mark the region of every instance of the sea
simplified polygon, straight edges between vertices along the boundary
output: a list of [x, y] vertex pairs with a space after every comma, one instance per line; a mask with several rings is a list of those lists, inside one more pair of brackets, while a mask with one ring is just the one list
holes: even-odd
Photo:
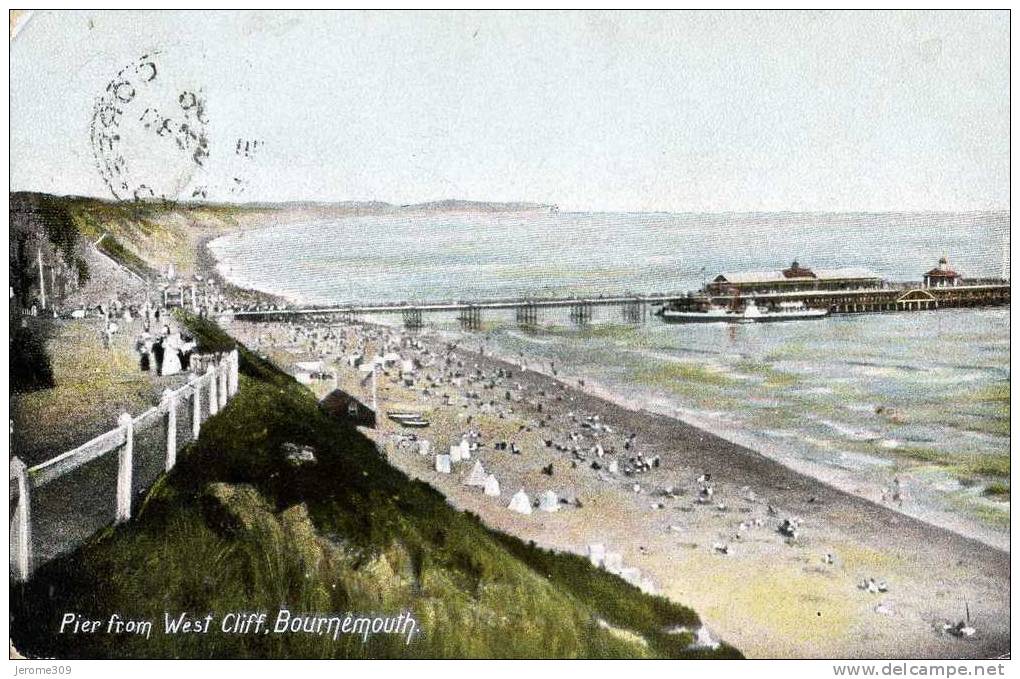
[[[485, 313], [482, 331], [462, 332], [454, 314], [426, 316], [428, 329], [575, 381], [626, 404], [683, 419], [852, 493], [899, 505], [904, 512], [1008, 550], [1010, 495], [1009, 307], [828, 317], [822, 320], [748, 325], [711, 324], [667, 325], [650, 315], [643, 323], [629, 323], [616, 308], [598, 308], [589, 325], [575, 326], [566, 311], [541, 311], [537, 330], [520, 329], [509, 311]], [[209, 243], [221, 273], [236, 285], [274, 293], [301, 304], [490, 299], [511, 297], [586, 296], [695, 290], [722, 272], [782, 269], [794, 260], [809, 268], [865, 267], [889, 281], [917, 281], [943, 257], [965, 277], [1008, 277], [1009, 213], [726, 213], [718, 214], [522, 212], [510, 213], [391, 213], [298, 222], [223, 236]], [[399, 324], [397, 316], [378, 320]]]

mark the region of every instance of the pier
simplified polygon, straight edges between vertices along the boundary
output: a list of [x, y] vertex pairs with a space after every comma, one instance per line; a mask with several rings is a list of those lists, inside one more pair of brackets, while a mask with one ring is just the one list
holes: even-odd
[[579, 326], [591, 324], [596, 308], [617, 307], [622, 321], [639, 324], [647, 319], [650, 307], [664, 304], [683, 299], [685, 293], [651, 293], [653, 294], [594, 297], [513, 298], [465, 301], [461, 300], [422, 302], [393, 302], [341, 305], [239, 310], [233, 313], [234, 319], [248, 321], [281, 321], [301, 319], [332, 320], [351, 322], [365, 316], [399, 315], [406, 328], [421, 328], [427, 314], [454, 313], [462, 328], [469, 330], [481, 330], [483, 322], [483, 312], [512, 312], [516, 323], [523, 327], [534, 327], [540, 324], [543, 311], [567, 309], [570, 321]]
[[539, 326], [544, 311], [566, 309], [571, 322], [578, 327], [592, 323], [595, 308], [618, 307], [621, 322], [638, 324], [646, 322], [651, 308], [668, 304], [678, 310], [696, 310], [710, 304], [729, 306], [752, 297], [759, 306], [775, 306], [783, 302], [801, 302], [812, 308], [829, 308], [833, 314], [880, 313], [918, 311], [952, 308], [1007, 305], [1010, 301], [1010, 283], [1002, 279], [963, 279], [951, 286], [933, 286], [922, 283], [882, 283], [878, 286], [852, 289], [761, 290], [750, 295], [718, 288], [686, 293], [652, 293], [640, 295], [593, 297], [526, 298], [460, 301], [406, 302], [239, 310], [234, 312], [234, 318], [243, 321], [283, 321], [303, 319], [351, 322], [364, 317], [390, 314], [400, 316], [404, 326], [410, 329], [421, 328], [429, 314], [454, 313], [463, 330], [481, 330], [485, 312], [511, 312], [517, 325], [526, 328]]

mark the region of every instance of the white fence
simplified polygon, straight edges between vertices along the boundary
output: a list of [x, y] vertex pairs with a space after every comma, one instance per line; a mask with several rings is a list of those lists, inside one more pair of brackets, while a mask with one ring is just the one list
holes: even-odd
[[206, 365], [205, 372], [176, 390], [165, 390], [161, 403], [133, 418], [129, 413], [120, 414], [117, 427], [76, 448], [40, 464], [30, 467], [16, 457], [11, 460], [10, 469], [11, 495], [16, 497], [16, 504], [11, 514], [11, 573], [16, 581], [26, 581], [31, 575], [34, 565], [31, 503], [33, 491], [115, 450], [119, 451], [116, 485], [115, 524], [130, 520], [131, 512], [136, 433], [164, 421], [166, 425], [165, 454], [165, 472], [175, 467], [177, 452], [184, 442], [178, 441], [178, 407], [191, 399], [191, 440], [198, 439], [203, 418], [217, 414], [238, 391], [238, 353], [236, 349], [223, 355], [218, 361], [201, 362], [197, 365]]

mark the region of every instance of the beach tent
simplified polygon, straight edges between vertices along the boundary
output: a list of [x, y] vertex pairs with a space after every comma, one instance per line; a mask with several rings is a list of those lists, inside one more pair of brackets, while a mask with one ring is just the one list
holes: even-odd
[[459, 444], [457, 445], [451, 445], [449, 450], [449, 454], [448, 456], [452, 462], [460, 462], [462, 459], [461, 452], [461, 448]]
[[414, 365], [411, 360], [407, 359], [402, 361], [401, 372], [405, 374], [415, 372]]
[[508, 506], [510, 510], [523, 514], [532, 514], [532, 508], [530, 499], [523, 489], [514, 494]]
[[418, 443], [418, 451], [421, 456], [428, 456], [431, 451], [431, 444], [429, 440], [420, 440]]
[[638, 586], [641, 581], [641, 577], [640, 570], [635, 567], [625, 567], [620, 569], [619, 576], [627, 582], [633, 585]]
[[556, 512], [559, 508], [559, 499], [556, 493], [550, 490], [548, 490], [541, 494], [539, 500], [539, 509], [546, 512]]
[[485, 479], [484, 490], [484, 494], [488, 496], [498, 497], [501, 493], [499, 482], [493, 474], [489, 474]]
[[694, 649], [717, 649], [720, 645], [720, 643], [712, 637], [711, 632], [703, 624], [696, 632], [694, 641], [690, 644], [689, 648]]
[[321, 361], [300, 361], [295, 363], [296, 367], [301, 371], [310, 373], [323, 372], [325, 370], [323, 362]]
[[601, 543], [596, 543], [588, 545], [588, 558], [592, 565], [596, 567], [601, 567], [604, 562], [606, 554], [605, 545]]
[[480, 461], [476, 461], [471, 471], [465, 480], [464, 485], [480, 487], [484, 487], [486, 483], [486, 473]]
[[466, 460], [471, 460], [470, 445], [467, 439], [462, 439], [460, 446], [460, 455], [461, 459]]
[[435, 459], [435, 471], [446, 474], [451, 473], [451, 459], [449, 455], [437, 455]]
[[622, 555], [620, 553], [610, 552], [606, 552], [604, 560], [604, 567], [608, 572], [616, 574], [620, 572], [623, 567]]

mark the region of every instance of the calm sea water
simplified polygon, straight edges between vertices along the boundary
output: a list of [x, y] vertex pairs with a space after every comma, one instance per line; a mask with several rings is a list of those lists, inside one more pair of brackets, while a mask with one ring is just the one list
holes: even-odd
[[[1009, 319], [1008, 308], [833, 317], [822, 321], [756, 325], [665, 325], [652, 318], [644, 325], [627, 325], [615, 310], [599, 310], [590, 328], [574, 328], [564, 314], [548, 314], [539, 332], [521, 332], [508, 315], [487, 317], [485, 331], [473, 339], [506, 356], [527, 355], [531, 361], [592, 382], [629, 401], [694, 422], [847, 489], [876, 499], [898, 478], [907, 491], [903, 510], [1008, 548], [1008, 500], [994, 493], [996, 483], [1009, 484]], [[783, 268], [794, 258], [809, 267], [866, 266], [889, 280], [916, 280], [944, 254], [964, 276], [1001, 276], [1010, 215], [997, 212], [958, 214], [600, 214], [388, 215], [296, 224], [217, 239], [211, 245], [225, 275], [238, 284], [280, 294], [305, 303], [478, 298], [694, 289], [721, 271]], [[438, 330], [456, 332], [455, 318], [434, 318]]]

